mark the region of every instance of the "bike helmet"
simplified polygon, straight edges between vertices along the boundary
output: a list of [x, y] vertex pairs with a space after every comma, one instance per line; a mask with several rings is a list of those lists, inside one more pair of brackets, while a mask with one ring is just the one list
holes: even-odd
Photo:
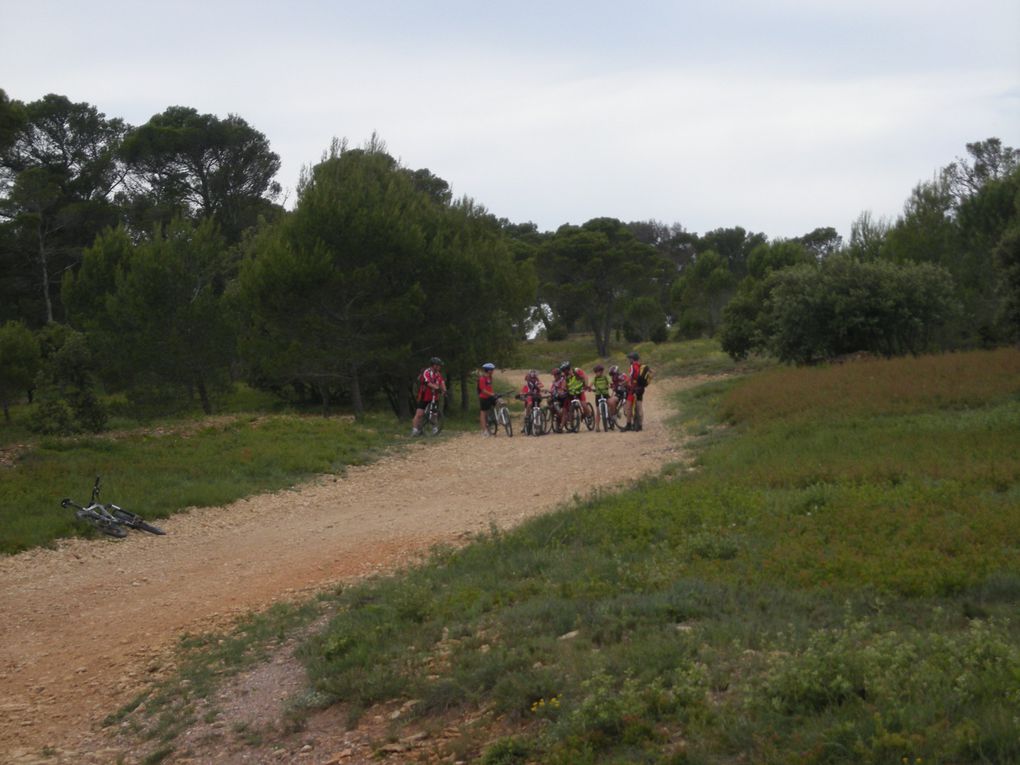
[[628, 354], [628, 358], [634, 361], [636, 361], [640, 359], [640, 355], [636, 352], [632, 352]]
[[430, 360], [430, 365], [441, 365], [443, 364], [442, 360], [438, 357], [432, 357]]
[[533, 369], [532, 369], [528, 372], [527, 377], [527, 379], [529, 379], [533, 380], [538, 378], [538, 374], [537, 370]]
[[610, 368], [609, 372], [612, 376], [613, 375], [619, 374], [619, 367], [615, 365], [614, 365]]
[[598, 372], [600, 372], [604, 371], [604, 366], [601, 364], [597, 364], [593, 367], [593, 371]]
[[560, 364], [559, 369], [560, 371], [565, 372], [569, 371], [571, 368], [570, 361], [564, 361]]
[[495, 365], [490, 362], [488, 362], [483, 364], [481, 368], [487, 371], [491, 371], [495, 369]]

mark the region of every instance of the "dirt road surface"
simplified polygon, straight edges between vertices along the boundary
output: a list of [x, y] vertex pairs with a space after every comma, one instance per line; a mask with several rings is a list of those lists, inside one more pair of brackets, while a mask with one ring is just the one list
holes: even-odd
[[645, 429], [638, 433], [585, 433], [537, 438], [453, 434], [417, 441], [401, 452], [367, 466], [350, 468], [341, 476], [324, 476], [289, 490], [247, 498], [225, 507], [194, 509], [161, 522], [168, 536], [154, 537], [134, 532], [124, 541], [70, 540], [53, 549], [33, 551], [0, 559], [0, 762], [52, 762], [42, 752], [82, 753], [82, 761], [97, 761], [93, 742], [97, 724], [146, 687], [155, 668], [164, 666], [181, 635], [222, 627], [244, 613], [373, 573], [397, 569], [439, 543], [459, 543], [494, 526], [506, 529], [594, 489], [621, 485], [684, 457], [683, 449], [664, 426], [667, 390], [700, 382], [691, 378], [682, 382], [664, 381], [647, 389]]

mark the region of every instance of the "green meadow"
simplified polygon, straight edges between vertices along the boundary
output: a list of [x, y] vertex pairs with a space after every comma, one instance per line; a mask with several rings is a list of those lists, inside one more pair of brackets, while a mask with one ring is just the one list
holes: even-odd
[[73, 510], [61, 508], [60, 500], [65, 497], [86, 505], [96, 476], [102, 476], [101, 501], [113, 502], [154, 521], [191, 507], [218, 506], [260, 492], [281, 489], [318, 473], [336, 473], [351, 464], [363, 464], [393, 440], [393, 425], [388, 420], [356, 425], [351, 418], [326, 418], [311, 416], [250, 414], [227, 418], [214, 424], [176, 422], [162, 427], [137, 428], [117, 435], [69, 438], [45, 437], [20, 452], [13, 467], [0, 467], [0, 553], [11, 553], [51, 543], [58, 538], [90, 533], [88, 527], [75, 520]]
[[684, 393], [677, 425], [702, 433], [694, 472], [675, 467], [627, 492], [588, 501], [436, 558], [425, 567], [341, 594], [335, 619], [303, 650], [318, 704], [346, 703], [352, 720], [379, 702], [412, 698], [421, 723], [487, 713], [451, 748], [485, 763], [1006, 763], [1020, 760], [1020, 352], [1006, 350], [891, 361], [865, 361], [831, 368], [775, 369]]

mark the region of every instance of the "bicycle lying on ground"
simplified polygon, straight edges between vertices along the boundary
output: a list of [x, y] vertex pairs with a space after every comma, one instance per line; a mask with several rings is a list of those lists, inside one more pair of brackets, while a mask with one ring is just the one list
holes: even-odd
[[488, 410], [486, 422], [488, 431], [491, 435], [495, 436], [500, 426], [504, 428], [509, 437], [513, 437], [513, 428], [508, 406], [504, 400], [504, 395], [510, 394], [495, 394], [495, 403], [492, 409]]
[[77, 504], [67, 497], [60, 502], [63, 508], [71, 507], [75, 508], [77, 518], [88, 523], [102, 533], [117, 538], [123, 538], [127, 536], [127, 527], [158, 535], [165, 535], [165, 531], [147, 522], [140, 516], [111, 503], [103, 504], [98, 501], [100, 490], [101, 479], [97, 475], [89, 503], [84, 506]]

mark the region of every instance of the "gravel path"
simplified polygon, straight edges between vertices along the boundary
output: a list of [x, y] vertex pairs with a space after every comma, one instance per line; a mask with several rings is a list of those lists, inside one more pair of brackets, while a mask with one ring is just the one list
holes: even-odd
[[54, 549], [32, 551], [0, 559], [0, 762], [33, 762], [45, 748], [67, 754], [91, 737], [97, 723], [135, 696], [155, 674], [165, 670], [180, 635], [223, 626], [242, 614], [334, 584], [405, 565], [438, 543], [459, 543], [494, 526], [508, 528], [592, 490], [623, 484], [684, 457], [682, 446], [663, 425], [666, 391], [703, 382], [694, 379], [663, 381], [647, 389], [645, 429], [639, 433], [598, 433], [486, 439], [473, 432], [413, 442], [407, 449], [367, 466], [349, 468], [343, 476], [324, 476], [286, 491], [252, 497], [224, 507], [195, 509], [159, 523], [169, 534], [159, 538], [133, 532], [125, 541], [69, 540]]

